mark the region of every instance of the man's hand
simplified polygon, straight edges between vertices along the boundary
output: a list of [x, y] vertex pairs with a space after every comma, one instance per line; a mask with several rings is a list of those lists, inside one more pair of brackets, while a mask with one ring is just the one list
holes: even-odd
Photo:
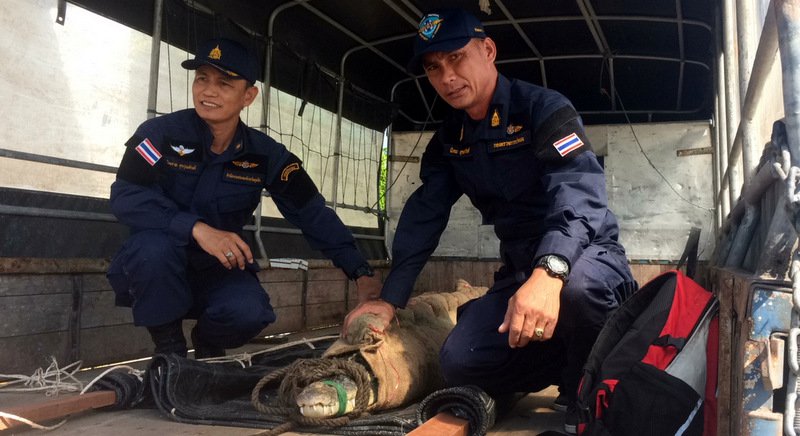
[[248, 245], [235, 233], [216, 229], [199, 220], [195, 224], [192, 230], [192, 236], [202, 249], [219, 260], [222, 265], [229, 269], [237, 267], [242, 271], [245, 267], [245, 263], [253, 263], [253, 255]]
[[395, 316], [395, 309], [393, 305], [383, 300], [378, 299], [374, 299], [364, 302], [362, 302], [345, 317], [340, 335], [340, 337], [345, 338], [351, 322], [363, 314], [375, 314], [381, 324], [373, 327], [380, 331], [385, 331]]
[[[503, 322], [497, 330], [501, 333], [509, 332], [509, 344], [511, 348], [524, 347], [531, 341], [542, 341], [549, 340], [552, 336], [558, 320], [560, 304], [560, 295], [563, 283], [560, 279], [549, 276], [543, 268], [535, 268], [532, 275], [516, 292], [509, 301], [507, 311]], [[535, 335], [536, 329], [542, 329], [544, 333], [540, 336]]]
[[377, 300], [380, 296], [382, 285], [380, 281], [374, 277], [364, 275], [355, 280], [357, 288], [358, 302], [360, 304], [372, 300]]

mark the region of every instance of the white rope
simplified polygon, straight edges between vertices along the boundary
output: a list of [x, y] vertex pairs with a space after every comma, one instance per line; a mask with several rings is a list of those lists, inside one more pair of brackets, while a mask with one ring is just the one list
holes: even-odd
[[135, 368], [125, 365], [120, 365], [109, 368], [96, 377], [91, 381], [81, 390], [80, 394], [82, 395], [86, 392], [99, 380], [104, 376], [109, 373], [116, 370], [123, 369], [127, 369], [129, 374], [133, 374], [139, 381], [143, 381], [143, 377], [144, 371], [135, 369]]
[[234, 355], [204, 359], [200, 359], [201, 361], [209, 363], [226, 363], [235, 362], [240, 364], [243, 368], [252, 366], [252, 358], [258, 355], [272, 352], [302, 344], [306, 345], [312, 349], [316, 349], [314, 342], [338, 338], [339, 334], [333, 335], [322, 336], [310, 339], [305, 338], [268, 348], [252, 353], [245, 352]]
[[66, 419], [55, 425], [51, 426], [44, 426], [22, 417], [0, 411], [0, 417], [16, 421], [21, 422], [28, 425], [33, 428], [47, 431], [56, 429], [62, 425], [67, 421]]
[[[84, 384], [73, 376], [81, 367], [82, 361], [77, 361], [59, 369], [56, 359], [51, 356], [51, 362], [47, 369], [38, 368], [31, 376], [13, 374], [9, 375], [5, 374], [0, 374], [0, 379], [11, 379], [11, 381], [0, 385], [0, 390], [11, 392], [22, 392], [45, 391], [46, 396], [53, 396], [63, 392], [76, 392], [81, 390]], [[27, 387], [9, 387], [17, 384], [22, 384]]]

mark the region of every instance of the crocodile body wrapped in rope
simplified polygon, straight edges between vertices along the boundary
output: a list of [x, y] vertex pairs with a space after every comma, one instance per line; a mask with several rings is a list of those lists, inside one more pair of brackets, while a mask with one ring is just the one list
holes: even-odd
[[[474, 287], [459, 279], [455, 292], [421, 294], [411, 299], [407, 307], [396, 311], [397, 319], [384, 331], [375, 328], [376, 322], [373, 315], [367, 314], [355, 319], [350, 325], [345, 337], [334, 343], [325, 353], [324, 358], [347, 359], [363, 365], [370, 377], [371, 383], [367, 411], [385, 410], [409, 404], [442, 387], [438, 353], [440, 348], [456, 321], [456, 311], [459, 306], [486, 293], [487, 287]], [[310, 383], [296, 395], [295, 401], [302, 416], [314, 418], [326, 418], [347, 414], [355, 408], [358, 385], [343, 374]]]

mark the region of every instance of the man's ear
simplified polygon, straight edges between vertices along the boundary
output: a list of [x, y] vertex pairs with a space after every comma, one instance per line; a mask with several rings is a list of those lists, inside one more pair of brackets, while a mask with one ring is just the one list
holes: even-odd
[[246, 107], [253, 103], [258, 94], [258, 87], [254, 86], [248, 86], [248, 87], [245, 91], [245, 96], [244, 107]]
[[494, 41], [489, 37], [483, 38], [483, 44], [485, 52], [486, 52], [487, 60], [491, 62], [495, 61], [497, 54], [497, 49]]

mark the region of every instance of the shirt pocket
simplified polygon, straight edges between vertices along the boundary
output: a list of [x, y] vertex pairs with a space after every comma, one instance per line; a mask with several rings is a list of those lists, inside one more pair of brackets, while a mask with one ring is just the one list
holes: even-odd
[[530, 132], [526, 131], [518, 135], [497, 140], [490, 141], [487, 145], [487, 151], [492, 171], [495, 176], [489, 183], [496, 183], [498, 189], [506, 200], [515, 200], [528, 193], [532, 193], [538, 181], [537, 172], [538, 167], [533, 149]]
[[238, 187], [238, 192], [231, 192], [223, 194], [217, 198], [217, 209], [220, 214], [243, 212], [251, 213], [259, 203], [261, 192], [261, 188], [249, 189]]
[[189, 208], [192, 203], [195, 192], [202, 172], [204, 168], [204, 164], [187, 160], [174, 158], [165, 158], [166, 166], [166, 176], [169, 181], [166, 189], [169, 193], [169, 196], [173, 199], [183, 208]]

